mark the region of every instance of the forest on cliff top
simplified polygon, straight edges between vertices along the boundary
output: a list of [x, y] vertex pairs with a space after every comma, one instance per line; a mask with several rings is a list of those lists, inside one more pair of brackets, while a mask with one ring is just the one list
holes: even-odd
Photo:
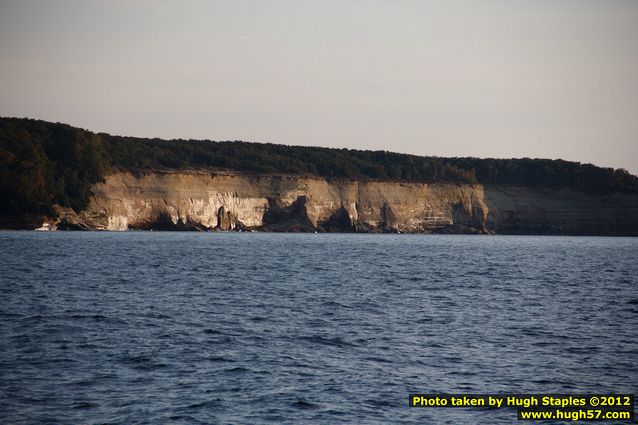
[[160, 169], [223, 169], [253, 173], [311, 175], [334, 179], [356, 179], [465, 184], [469, 183], [504, 184], [533, 187], [566, 188], [594, 193], [638, 192], [638, 178], [622, 169], [606, 168], [562, 160], [536, 159], [497, 159], [425, 157], [391, 152], [294, 146], [236, 141], [174, 140], [134, 138], [97, 133], [63, 124], [23, 118], [0, 118], [0, 213], [9, 214], [39, 213], [50, 214], [52, 205], [59, 204], [80, 211], [88, 205], [92, 184], [103, 180], [107, 174], [118, 171], [138, 173]]

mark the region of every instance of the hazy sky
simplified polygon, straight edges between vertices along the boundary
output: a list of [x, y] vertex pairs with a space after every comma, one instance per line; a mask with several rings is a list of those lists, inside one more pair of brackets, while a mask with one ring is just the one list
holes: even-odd
[[58, 1], [0, 0], [0, 115], [39, 118], [117, 134], [170, 138], [237, 139], [291, 144], [388, 150], [425, 155], [499, 157], [537, 157], [560, 158], [624, 168], [638, 174], [638, 0], [546, 0], [284, 1]]

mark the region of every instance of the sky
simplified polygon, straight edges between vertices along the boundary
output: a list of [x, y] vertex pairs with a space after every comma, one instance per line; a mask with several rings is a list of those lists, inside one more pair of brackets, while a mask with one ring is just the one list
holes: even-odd
[[638, 0], [413, 0], [230, 1], [0, 0], [0, 116], [28, 117], [61, 122], [92, 130], [131, 136], [249, 141], [393, 151], [423, 155], [449, 156], [558, 158], [629, 170], [638, 175]]

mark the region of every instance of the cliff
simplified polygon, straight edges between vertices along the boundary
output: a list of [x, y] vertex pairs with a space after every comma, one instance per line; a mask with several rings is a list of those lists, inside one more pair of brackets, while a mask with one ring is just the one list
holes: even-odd
[[333, 231], [439, 233], [618, 235], [638, 235], [638, 177], [626, 171], [558, 159], [520, 158], [516, 159], [428, 157], [378, 151], [280, 145], [234, 141], [144, 139], [98, 133], [58, 123], [18, 118], [0, 118], [0, 229], [96, 229], [115, 230], [138, 229], [197, 230]]
[[190, 171], [164, 171], [136, 175], [126, 172], [111, 174], [101, 183], [93, 184], [89, 207], [77, 214], [70, 209], [57, 207], [59, 218], [49, 220], [49, 228], [110, 230], [145, 229], [184, 230], [226, 230], [378, 232], [438, 233], [614, 235], [638, 235], [638, 195], [623, 193], [595, 195], [569, 189], [558, 190], [502, 185], [405, 183], [382, 181], [333, 180], [317, 177], [254, 175], [242, 173]]

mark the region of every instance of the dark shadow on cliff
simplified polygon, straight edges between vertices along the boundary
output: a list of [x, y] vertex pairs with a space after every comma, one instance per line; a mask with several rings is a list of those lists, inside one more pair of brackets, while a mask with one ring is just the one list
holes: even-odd
[[268, 198], [268, 206], [263, 216], [263, 223], [262, 230], [276, 232], [313, 232], [316, 230], [312, 222], [309, 218], [306, 209], [307, 200], [306, 196], [299, 196], [293, 203], [288, 206], [284, 206], [279, 200], [272, 198]]
[[234, 213], [230, 211], [226, 211], [225, 207], [221, 206], [218, 210], [217, 215], [217, 223], [216, 230], [223, 231], [235, 230], [236, 231], [242, 231], [247, 230], [246, 226], [236, 217]]
[[347, 210], [343, 206], [335, 211], [329, 218], [329, 219], [319, 225], [319, 230], [327, 232], [339, 232], [344, 233], [351, 232], [355, 232], [355, 227], [353, 223]]
[[188, 218], [185, 219], [181, 218], [175, 224], [172, 220], [170, 215], [166, 213], [160, 213], [154, 221], [147, 222], [129, 226], [129, 229], [134, 230], [147, 230], [170, 231], [205, 231], [209, 229], [199, 223], [193, 221]]
[[463, 204], [459, 203], [452, 206], [452, 212], [453, 224], [433, 230], [432, 233], [441, 234], [487, 234], [488, 232], [485, 226], [484, 212], [480, 205], [475, 205], [473, 204], [469, 211]]

